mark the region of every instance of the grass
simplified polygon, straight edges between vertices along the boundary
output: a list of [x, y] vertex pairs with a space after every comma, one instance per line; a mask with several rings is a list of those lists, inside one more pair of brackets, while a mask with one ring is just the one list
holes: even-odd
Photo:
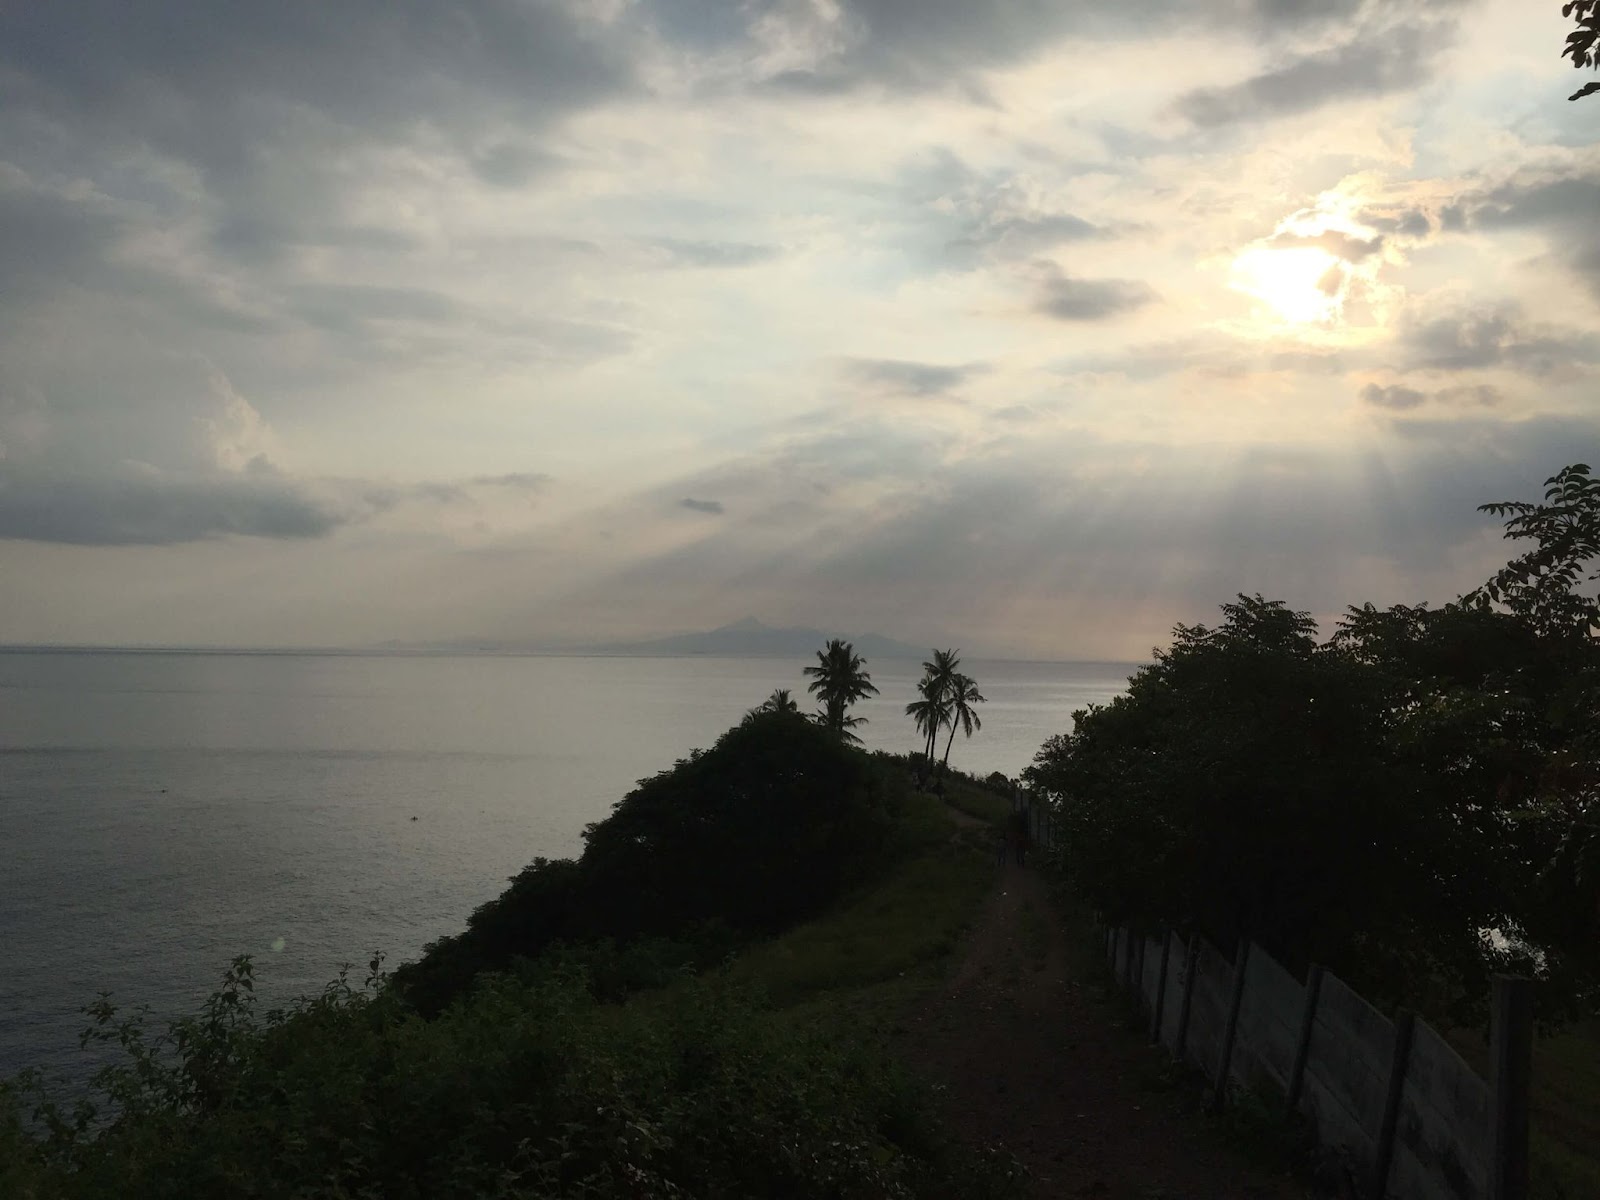
[[1009, 798], [951, 775], [945, 781], [945, 801], [956, 810], [989, 823], [997, 825], [1005, 821], [1012, 811], [1012, 802]]
[[912, 795], [908, 801], [901, 859], [880, 882], [850, 898], [827, 914], [738, 956], [726, 970], [731, 980], [760, 987], [778, 1004], [791, 1007], [827, 995], [830, 1003], [889, 1011], [906, 1002], [911, 993], [941, 977], [944, 965], [993, 882], [992, 848], [985, 830], [955, 828], [935, 797]]
[[[1583, 1200], [1600, 1195], [1600, 1021], [1593, 1020], [1573, 1026], [1559, 1034], [1537, 1038], [1534, 1049], [1530, 1138], [1532, 1195], [1540, 1200]], [[1451, 1039], [1472, 1067], [1487, 1076], [1488, 1050], [1482, 1035], [1460, 1034]]]

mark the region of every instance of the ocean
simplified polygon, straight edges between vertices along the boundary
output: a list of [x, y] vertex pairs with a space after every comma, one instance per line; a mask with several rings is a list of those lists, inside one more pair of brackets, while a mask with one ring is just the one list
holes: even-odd
[[[373, 949], [397, 964], [452, 931], [533, 857], [577, 854], [584, 825], [602, 818], [635, 783], [712, 741], [777, 687], [789, 687], [806, 704], [801, 659], [11, 651], [0, 655], [0, 1077], [28, 1066], [80, 1080], [93, 1064], [76, 1048], [82, 1007], [104, 991], [120, 1006], [169, 1015], [193, 1010], [238, 953], [253, 956], [260, 995], [270, 1003], [320, 988], [347, 962], [358, 980]], [[1073, 710], [1119, 694], [1133, 665], [966, 661], [988, 700], [977, 735], [956, 738], [950, 764], [972, 772], [1020, 773], [1046, 738], [1069, 729]], [[916, 661], [877, 660], [868, 664], [881, 695], [857, 707], [866, 746], [902, 752], [918, 747], [918, 737], [903, 713], [921, 669]]]

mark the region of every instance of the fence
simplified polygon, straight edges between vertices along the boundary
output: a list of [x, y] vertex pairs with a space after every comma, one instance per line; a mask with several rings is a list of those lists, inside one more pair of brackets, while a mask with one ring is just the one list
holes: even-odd
[[1057, 833], [1054, 815], [1046, 804], [1035, 802], [1035, 798], [1026, 791], [1019, 789], [1013, 793], [1012, 804], [1013, 812], [1022, 811], [1026, 816], [1031, 844], [1039, 850], [1052, 850], [1057, 844]]
[[1135, 994], [1150, 1019], [1151, 1038], [1206, 1074], [1218, 1105], [1239, 1087], [1282, 1098], [1285, 1112], [1304, 1115], [1321, 1145], [1343, 1158], [1367, 1196], [1405, 1200], [1525, 1200], [1527, 1195], [1528, 1097], [1532, 1040], [1531, 982], [1498, 977], [1493, 997], [1491, 1081], [1486, 1083], [1429, 1025], [1402, 1009], [1391, 1021], [1331, 973], [1314, 965], [1303, 984], [1260, 949], [1244, 941], [1232, 961], [1199, 934], [1185, 942], [1171, 931], [1154, 938], [1116, 927], [1107, 931], [1107, 953], [1120, 983]]

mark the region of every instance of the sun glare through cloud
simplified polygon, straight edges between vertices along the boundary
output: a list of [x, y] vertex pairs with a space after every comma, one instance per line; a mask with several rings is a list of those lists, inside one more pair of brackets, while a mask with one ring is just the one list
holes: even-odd
[[1343, 302], [1344, 274], [1339, 260], [1321, 249], [1307, 246], [1282, 249], [1256, 245], [1234, 259], [1231, 286], [1259, 301], [1279, 320], [1292, 324], [1327, 323], [1339, 317]]

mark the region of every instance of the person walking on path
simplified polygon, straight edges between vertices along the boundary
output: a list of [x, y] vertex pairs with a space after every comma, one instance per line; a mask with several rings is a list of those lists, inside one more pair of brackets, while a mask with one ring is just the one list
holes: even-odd
[[1012, 861], [1019, 867], [1025, 866], [1025, 857], [1029, 842], [1028, 816], [1026, 808], [1013, 810], [1008, 819], [1006, 831], [1006, 842], [1011, 854]]

